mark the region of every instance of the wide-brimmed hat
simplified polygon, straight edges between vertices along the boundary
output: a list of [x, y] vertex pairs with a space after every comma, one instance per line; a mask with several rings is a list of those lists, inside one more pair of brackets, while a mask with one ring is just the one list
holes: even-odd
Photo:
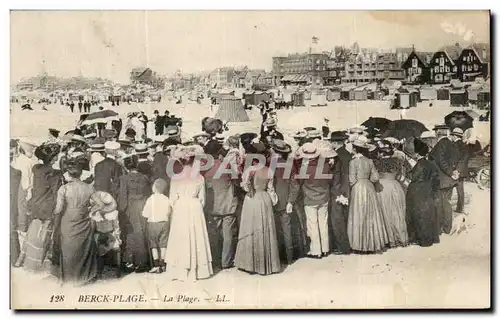
[[348, 128], [348, 132], [354, 134], [354, 133], [359, 134], [363, 134], [365, 132], [366, 128], [365, 126], [357, 126], [353, 127], [349, 129]]
[[321, 138], [322, 136], [321, 132], [319, 130], [315, 129], [313, 130], [311, 130], [307, 132], [307, 138], [312, 138], [316, 139], [317, 138]]
[[146, 154], [150, 153], [148, 151], [148, 145], [143, 143], [139, 143], [134, 146], [134, 153], [137, 155]]
[[249, 133], [244, 133], [240, 135], [240, 140], [242, 144], [247, 144], [252, 142], [258, 135], [258, 134], [251, 132], [247, 132]]
[[49, 144], [44, 144], [36, 148], [34, 154], [36, 157], [44, 162], [49, 162], [55, 157], [59, 154], [61, 147], [59, 144], [53, 143], [47, 143]]
[[166, 135], [158, 135], [153, 138], [153, 139], [155, 142], [162, 143], [170, 137]]
[[451, 133], [451, 135], [452, 135], [462, 138], [464, 134], [463, 130], [462, 129], [457, 127], [456, 129], [455, 127]]
[[307, 137], [307, 131], [304, 130], [300, 130], [296, 132], [291, 135], [293, 138], [298, 139], [304, 138]]
[[369, 149], [373, 146], [369, 144], [369, 140], [365, 137], [362, 135], [351, 142], [353, 146], [355, 146], [363, 148]]
[[305, 144], [301, 146], [298, 150], [297, 154], [299, 158], [301, 158], [312, 159], [317, 157], [320, 155], [320, 151], [317, 146], [312, 143], [305, 143]]
[[97, 137], [97, 133], [93, 132], [90, 133], [85, 135], [84, 138], [87, 140], [93, 139], [93, 138]]
[[177, 126], [169, 126], [166, 128], [166, 132], [167, 136], [171, 137], [178, 136], [180, 134], [179, 129]]
[[425, 131], [421, 134], [420, 138], [433, 138], [437, 137], [435, 131]]
[[73, 134], [71, 137], [71, 141], [75, 141], [83, 143], [87, 143], [87, 140], [82, 136], [78, 134]]
[[108, 193], [103, 191], [97, 191], [91, 196], [91, 200], [93, 203], [91, 207], [90, 212], [94, 212], [98, 211], [102, 213], [107, 213], [115, 211], [117, 208], [117, 203], [116, 201], [111, 194]]
[[326, 141], [322, 141], [316, 145], [320, 152], [320, 156], [324, 158], [332, 158], [336, 156], [337, 156], [337, 152], [333, 149], [333, 147], [330, 142]]
[[120, 149], [120, 143], [113, 141], [108, 141], [104, 143], [105, 150], [108, 151], [116, 151]]
[[32, 154], [37, 146], [35, 143], [26, 139], [21, 139], [18, 141], [18, 145], [27, 153]]
[[284, 153], [290, 153], [291, 151], [291, 146], [282, 140], [280, 139], [273, 139], [271, 143], [271, 148], [277, 152]]
[[129, 140], [118, 140], [118, 144], [119, 143], [121, 147], [132, 147], [132, 142]]
[[105, 150], [105, 148], [104, 143], [93, 143], [92, 145], [91, 143], [90, 150], [92, 152], [101, 152]]
[[210, 134], [209, 134], [205, 132], [200, 132], [198, 133], [194, 135], [193, 135], [192, 139], [195, 140], [200, 137], [203, 137], [210, 138]]
[[330, 141], [344, 141], [348, 139], [348, 135], [345, 132], [341, 131], [335, 131], [330, 134]]
[[267, 127], [277, 126], [277, 122], [275, 118], [269, 117], [264, 121], [263, 125]]

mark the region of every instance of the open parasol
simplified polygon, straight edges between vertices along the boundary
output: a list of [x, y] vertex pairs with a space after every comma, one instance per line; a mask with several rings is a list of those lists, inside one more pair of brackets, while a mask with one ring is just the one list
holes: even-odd
[[95, 112], [88, 115], [84, 121], [83, 120], [82, 125], [88, 125], [98, 123], [106, 123], [112, 120], [118, 120], [119, 118], [118, 113], [115, 112], [111, 110], [103, 110], [101, 111]]
[[473, 127], [473, 119], [479, 116], [476, 111], [470, 110], [464, 111], [454, 111], [449, 114], [444, 118], [445, 124], [449, 126], [451, 130], [458, 127], [465, 131], [466, 130]]
[[381, 134], [385, 132], [392, 121], [388, 119], [379, 117], [371, 117], [367, 120], [365, 121], [360, 125], [366, 127], [366, 131], [368, 132], [370, 136], [374, 136], [379, 133]]
[[409, 119], [403, 119], [397, 120], [391, 122], [388, 126], [385, 132], [381, 133], [383, 138], [388, 137], [393, 137], [399, 140], [406, 138], [415, 137], [420, 137], [423, 132], [428, 131], [424, 124], [418, 121]]

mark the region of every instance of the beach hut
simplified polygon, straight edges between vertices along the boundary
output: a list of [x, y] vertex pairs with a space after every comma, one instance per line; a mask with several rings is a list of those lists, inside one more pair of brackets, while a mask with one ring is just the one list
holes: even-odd
[[450, 106], [455, 107], [466, 106], [468, 101], [467, 100], [467, 94], [466, 90], [462, 89], [456, 89], [458, 90], [454, 90], [450, 91]]
[[478, 99], [478, 95], [482, 90], [482, 85], [478, 84], [474, 84], [467, 88], [467, 96], [469, 101], [473, 104], [477, 104]]
[[443, 87], [437, 90], [437, 100], [449, 100], [450, 98], [450, 93], [449, 89]]
[[292, 105], [295, 106], [305, 106], [304, 97], [304, 91], [297, 91], [293, 93], [292, 92], [291, 97]]
[[255, 91], [251, 91], [243, 93], [243, 97], [247, 105], [255, 105], [253, 106], [259, 105], [259, 103], [263, 101], [268, 102], [273, 96], [273, 94], [269, 92]]
[[329, 88], [326, 93], [326, 99], [327, 101], [331, 101], [340, 100], [341, 90], [340, 88], [336, 87], [332, 88]]
[[367, 100], [368, 98], [368, 88], [365, 86], [361, 86], [354, 89], [354, 98], [356, 101], [360, 101]]
[[421, 86], [419, 92], [419, 96], [420, 100], [434, 100], [438, 99], [438, 92], [436, 89], [431, 86]]
[[224, 121], [233, 122], [245, 122], [249, 121], [249, 117], [245, 110], [242, 102], [239, 98], [232, 96], [226, 96], [228, 97], [221, 98], [219, 107], [215, 116], [215, 117]]
[[341, 99], [344, 100], [353, 100], [355, 99], [354, 86], [345, 86], [341, 88]]
[[408, 90], [407, 88], [401, 87], [400, 88], [396, 90], [394, 104], [394, 108], [401, 108], [406, 109], [412, 107], [416, 107], [418, 99], [418, 92], [414, 90]]
[[478, 91], [477, 100], [477, 106], [481, 109], [483, 109], [487, 108], [490, 104], [491, 100], [490, 89], [489, 87], [483, 87], [483, 88], [479, 93]]

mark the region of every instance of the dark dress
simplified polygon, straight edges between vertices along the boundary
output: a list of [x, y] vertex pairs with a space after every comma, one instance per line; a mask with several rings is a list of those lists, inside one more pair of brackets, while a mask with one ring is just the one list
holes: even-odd
[[125, 248], [124, 261], [142, 268], [149, 268], [151, 265], [150, 253], [148, 245], [146, 230], [146, 220], [142, 215], [142, 211], [147, 200], [151, 193], [151, 184], [149, 179], [146, 175], [133, 171], [120, 177], [120, 188], [118, 198], [118, 206], [121, 217], [122, 233], [124, 237]]
[[435, 243], [439, 243], [439, 239], [440, 227], [437, 212], [437, 206], [439, 193], [440, 179], [438, 169], [434, 163], [426, 159], [420, 159], [413, 169], [412, 174], [411, 182], [408, 188], [406, 202], [406, 216], [408, 233], [410, 242], [415, 243], [421, 246], [430, 246]]
[[56, 207], [54, 213], [60, 216], [60, 271], [59, 275], [63, 282], [74, 282], [82, 284], [92, 282], [97, 276], [97, 248], [94, 238], [94, 227], [88, 213], [88, 209], [90, 205], [90, 198], [94, 191], [93, 187], [76, 179], [60, 187], [58, 191]]
[[21, 178], [21, 171], [18, 170], [10, 166], [10, 255], [11, 265], [14, 265], [16, 262], [20, 252], [19, 241], [17, 230], [18, 206], [17, 207], [18, 198], [18, 194], [19, 186]]

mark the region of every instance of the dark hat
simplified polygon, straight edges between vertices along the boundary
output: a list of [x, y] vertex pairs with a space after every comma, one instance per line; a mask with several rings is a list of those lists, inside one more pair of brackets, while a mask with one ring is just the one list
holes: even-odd
[[54, 143], [50, 143], [48, 144], [44, 144], [36, 148], [34, 153], [36, 157], [46, 163], [50, 162], [51, 160], [59, 154], [61, 147], [59, 144]]
[[53, 137], [58, 138], [59, 136], [60, 131], [56, 129], [49, 128], [49, 132]]
[[434, 130], [445, 130], [449, 129], [449, 126], [445, 124], [438, 124], [440, 125], [435, 125], [433, 129]]
[[291, 148], [290, 145], [289, 145], [282, 140], [278, 139], [273, 139], [271, 145], [271, 146], [276, 152], [285, 153], [289, 153], [291, 152]]
[[128, 140], [119, 140], [118, 143], [119, 143], [121, 147], [132, 147], [132, 142]]
[[427, 144], [421, 140], [417, 138], [415, 138], [413, 142], [414, 146], [414, 152], [422, 156], [426, 156], [429, 152], [429, 148]]
[[125, 135], [128, 136], [134, 136], [136, 135], [136, 131], [135, 130], [131, 128], [127, 128], [125, 132]]
[[205, 145], [204, 149], [205, 153], [214, 157], [217, 157], [220, 153], [223, 147], [223, 145], [215, 140], [211, 140]]
[[166, 127], [166, 131], [167, 135], [172, 137], [174, 136], [178, 136], [180, 132], [179, 131], [178, 127], [174, 125], [173, 125]]
[[168, 138], [163, 141], [163, 147], [165, 148], [169, 146], [177, 145], [181, 144], [178, 140], [170, 138]]
[[255, 133], [244, 133], [240, 135], [240, 140], [242, 144], [246, 144], [251, 143], [251, 141], [257, 137], [259, 135]]
[[154, 113], [155, 114], [159, 114], [159, 111], [158, 110], [154, 110], [153, 114]]
[[330, 141], [344, 141], [348, 139], [348, 135], [345, 132], [341, 131], [335, 131], [330, 134]]
[[306, 127], [302, 130], [304, 130], [308, 132], [309, 131], [314, 131], [318, 129], [314, 127]]
[[260, 142], [251, 143], [249, 149], [247, 150], [251, 153], [259, 154], [263, 154], [265, 153], [267, 149], [266, 144], [262, 143], [264, 142], [258, 141]]

